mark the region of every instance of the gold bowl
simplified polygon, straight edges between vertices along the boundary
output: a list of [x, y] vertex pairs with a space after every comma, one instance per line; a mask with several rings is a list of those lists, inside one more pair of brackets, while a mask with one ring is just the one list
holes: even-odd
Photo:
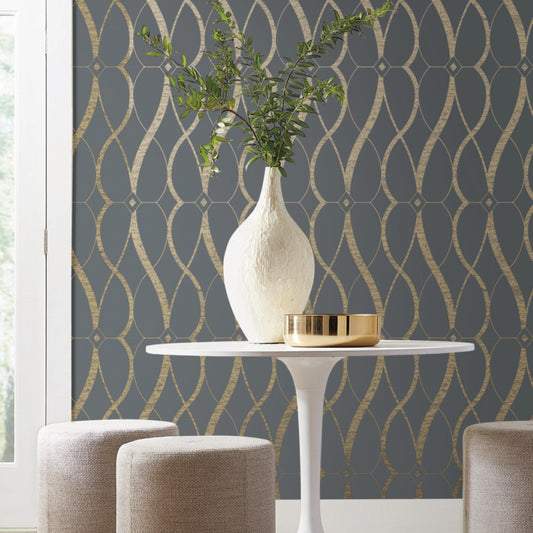
[[332, 315], [316, 314], [286, 314], [285, 318], [284, 331], [284, 342], [290, 346], [305, 347], [350, 346], [372, 346], [378, 343], [380, 339], [381, 325], [380, 316], [375, 314], [336, 314]]

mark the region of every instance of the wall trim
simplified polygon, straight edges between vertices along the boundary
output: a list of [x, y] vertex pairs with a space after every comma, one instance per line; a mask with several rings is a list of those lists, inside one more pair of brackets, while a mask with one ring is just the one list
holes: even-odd
[[47, 0], [47, 199], [47, 232], [48, 236], [47, 277], [46, 406], [46, 423], [71, 420], [71, 307], [72, 193], [72, 124], [73, 117], [72, 46], [72, 3], [66, 0]]
[[[321, 508], [323, 524], [325, 532], [344, 533], [352, 533], [356, 531], [371, 533], [462, 533], [463, 529], [462, 520], [462, 499], [346, 499], [344, 500], [321, 500]], [[300, 500], [276, 500], [276, 533], [293, 533], [297, 530], [300, 504]]]

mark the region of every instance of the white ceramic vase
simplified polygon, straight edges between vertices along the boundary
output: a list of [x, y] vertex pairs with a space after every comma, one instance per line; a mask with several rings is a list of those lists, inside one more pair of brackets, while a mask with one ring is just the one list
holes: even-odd
[[270, 343], [283, 342], [284, 315], [288, 313], [302, 313], [308, 300], [314, 277], [314, 257], [309, 241], [303, 232], [290, 216], [283, 200], [279, 169], [267, 167], [264, 174], [264, 179], [260, 197], [253, 211], [231, 236], [224, 255], [224, 281], [228, 298], [236, 319], [248, 340], [254, 343]]

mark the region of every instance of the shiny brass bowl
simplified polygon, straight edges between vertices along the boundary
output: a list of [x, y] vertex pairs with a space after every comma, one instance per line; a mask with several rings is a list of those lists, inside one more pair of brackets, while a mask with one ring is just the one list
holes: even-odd
[[378, 343], [380, 339], [381, 323], [380, 316], [375, 314], [337, 314], [333, 315], [315, 314], [286, 314], [285, 318], [284, 331], [284, 341], [287, 345], [302, 347], [351, 346], [372, 346]]

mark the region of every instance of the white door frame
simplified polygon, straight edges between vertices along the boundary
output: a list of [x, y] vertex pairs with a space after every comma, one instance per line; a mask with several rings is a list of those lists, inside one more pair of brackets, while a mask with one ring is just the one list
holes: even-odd
[[72, 147], [73, 113], [72, 51], [73, 47], [72, 2], [68, 0], [47, 0], [47, 7], [47, 166], [47, 238], [48, 242], [47, 269], [47, 295], [46, 423], [53, 423], [71, 420], [71, 368], [71, 323], [72, 319], [71, 306], [72, 208]]

